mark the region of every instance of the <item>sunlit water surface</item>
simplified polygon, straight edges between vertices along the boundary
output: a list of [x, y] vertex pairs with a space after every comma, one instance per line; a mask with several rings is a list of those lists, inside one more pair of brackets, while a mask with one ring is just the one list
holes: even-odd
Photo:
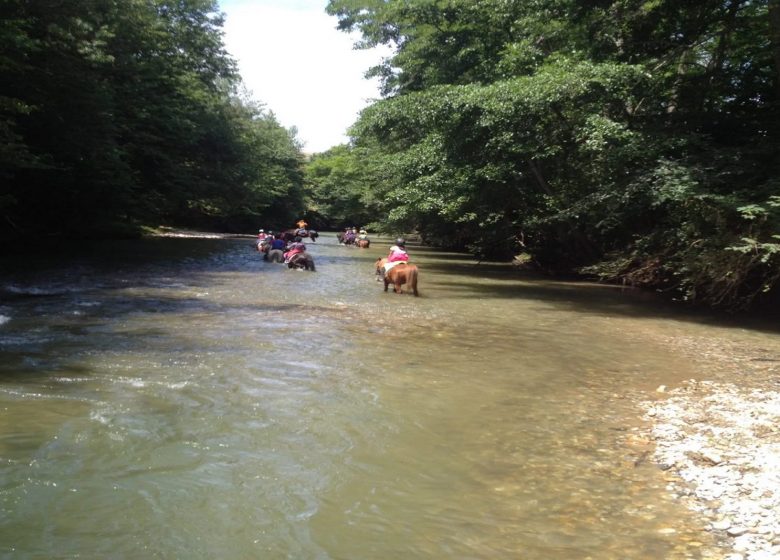
[[0, 278], [0, 555], [9, 558], [499, 559], [717, 558], [717, 544], [702, 531], [701, 522], [666, 492], [666, 474], [626, 441], [642, 420], [636, 402], [653, 394], [656, 387], [700, 375], [687, 359], [643, 337], [641, 332], [689, 333], [717, 327], [665, 316], [651, 300], [610, 287], [527, 278], [501, 265], [476, 265], [463, 256], [410, 247], [420, 269], [420, 298], [383, 292], [373, 276], [373, 260], [388, 248], [384, 241], [367, 250], [343, 247], [327, 234], [310, 247], [319, 271], [297, 272], [261, 260], [248, 239], [161, 239], [106, 244], [52, 254], [4, 260]]

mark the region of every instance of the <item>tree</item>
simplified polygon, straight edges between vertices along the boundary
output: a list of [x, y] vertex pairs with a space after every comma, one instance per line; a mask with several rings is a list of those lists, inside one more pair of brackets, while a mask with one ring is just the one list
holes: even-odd
[[[691, 4], [672, 1], [609, 0], [467, 1], [463, 0], [386, 1], [332, 0], [327, 7], [342, 29], [363, 33], [362, 47], [381, 43], [395, 46], [395, 54], [371, 72], [383, 78], [386, 98], [365, 110], [353, 129], [353, 145], [374, 154], [373, 161], [384, 163], [389, 171], [375, 174], [374, 191], [382, 193], [386, 227], [416, 229], [431, 241], [469, 247], [478, 255], [518, 251], [517, 240], [546, 268], [577, 270], [609, 279], [675, 291], [685, 298], [731, 308], [747, 305], [757, 294], [775, 287], [780, 262], [771, 250], [779, 222], [767, 202], [777, 191], [778, 109], [776, 87], [778, 83], [776, 6], [766, 1], [712, 0]], [[761, 220], [748, 220], [743, 208], [767, 208]], [[760, 258], [745, 258], [747, 245], [762, 253]]]
[[89, 0], [78, 2], [9, 0], [1, 5], [0, 36], [9, 47], [0, 57], [4, 78], [0, 88], [0, 135], [6, 141], [0, 151], [3, 178], [8, 188], [0, 197], [0, 238], [17, 242], [39, 231], [63, 235], [92, 235], [136, 231], [141, 225], [167, 223], [228, 228], [245, 227], [259, 218], [284, 220], [303, 206], [300, 148], [293, 132], [281, 127], [271, 113], [240, 98], [240, 78], [222, 43], [222, 17], [214, 0]]

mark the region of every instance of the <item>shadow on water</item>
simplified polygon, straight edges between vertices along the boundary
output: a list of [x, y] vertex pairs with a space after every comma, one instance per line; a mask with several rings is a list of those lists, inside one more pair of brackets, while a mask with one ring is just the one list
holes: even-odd
[[[0, 278], [0, 304], [29, 298], [40, 300], [96, 291], [125, 290], [134, 287], [153, 287], [171, 285], [178, 270], [185, 271], [188, 288], [213, 287], [215, 273], [288, 274], [286, 266], [263, 261], [250, 239], [151, 238], [142, 240], [102, 241], [63, 247], [55, 253], [34, 253], [24, 256], [2, 257], [0, 264], [9, 273]], [[513, 298], [550, 302], [568, 311], [659, 318], [666, 317], [703, 324], [735, 327], [772, 333], [780, 332], [780, 326], [775, 315], [732, 315], [688, 306], [657, 293], [632, 288], [572, 279], [554, 279], [537, 272], [515, 269], [510, 263], [478, 262], [468, 255], [409, 244], [412, 259], [420, 265], [421, 291], [426, 298], [425, 285], [446, 287], [450, 298]], [[311, 274], [327, 274], [328, 266], [351, 266], [362, 260], [367, 271], [392, 239], [376, 238], [370, 250], [342, 246], [326, 234], [316, 243], [307, 244], [320, 271]], [[146, 309], [157, 313], [218, 312], [225, 307], [213, 308], [198, 298], [148, 298], [142, 295], [123, 294], [127, 301], [116, 310], [122, 314]], [[56, 271], [44, 287], [27, 284], [27, 271], [34, 271], [38, 279], [45, 270]], [[440, 277], [457, 279], [449, 281]]]
[[[57, 295], [56, 283], [48, 289], [19, 290], [16, 284], [25, 284], [33, 274], [39, 278], [47, 270], [53, 271], [52, 281], [78, 285], [80, 279], [95, 282], [95, 277], [109, 276], [110, 283], [101, 287], [108, 288], [121, 276], [122, 289], [152, 277], [155, 272], [166, 277], [177, 270], [186, 269], [188, 282], [197, 285], [199, 276], [207, 275], [202, 285], [210, 285], [213, 281], [210, 275], [216, 272], [246, 272], [259, 273], [276, 272], [287, 267], [263, 260], [254, 243], [245, 239], [150, 238], [139, 240], [94, 241], [68, 246], [53, 252], [32, 252], [22, 255], [0, 255], [0, 270], [5, 271], [0, 277], [0, 299]], [[351, 264], [358, 260], [373, 262], [376, 257], [359, 249], [347, 248], [340, 254], [321, 254], [320, 247], [332, 248], [339, 245], [333, 239], [306, 244], [316, 263]], [[140, 270], [148, 272], [143, 277], [133, 273]]]
[[[467, 298], [517, 298], [529, 300], [550, 302], [569, 312], [612, 314], [624, 316], [656, 318], [667, 318], [706, 325], [740, 328], [773, 334], [780, 333], [777, 310], [765, 309], [761, 313], [745, 314], [729, 314], [725, 312], [691, 306], [683, 302], [675, 301], [665, 294], [619, 285], [592, 282], [574, 278], [556, 279], [534, 271], [514, 269], [511, 264], [496, 263], [466, 264], [459, 262], [424, 262], [421, 266], [421, 279], [429, 271], [445, 277], [457, 277], [454, 281], [436, 279], [432, 281], [437, 285], [444, 286], [456, 297]], [[438, 254], [430, 253], [438, 260]], [[473, 278], [473, 282], [461, 280]]]

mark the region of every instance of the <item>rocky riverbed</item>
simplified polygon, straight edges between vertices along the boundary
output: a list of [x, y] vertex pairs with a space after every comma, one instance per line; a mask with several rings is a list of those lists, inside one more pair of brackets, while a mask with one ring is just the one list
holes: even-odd
[[[711, 532], [727, 551], [726, 560], [757, 560], [780, 559], [780, 359], [764, 349], [735, 345], [730, 349], [712, 341], [688, 341], [691, 348], [698, 348], [698, 359], [709, 361], [713, 379], [685, 381], [672, 389], [662, 386], [657, 389], [658, 398], [642, 403], [649, 430], [646, 436], [654, 443], [653, 460], [670, 475], [667, 489], [689, 507], [701, 514], [706, 530]], [[677, 345], [686, 346], [686, 341], [677, 341]]]

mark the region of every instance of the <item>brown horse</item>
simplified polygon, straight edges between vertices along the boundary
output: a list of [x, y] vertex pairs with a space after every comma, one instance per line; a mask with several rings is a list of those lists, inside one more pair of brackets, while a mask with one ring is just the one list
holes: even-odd
[[316, 269], [313, 258], [307, 252], [303, 252], [292, 256], [288, 263], [288, 268], [295, 269], [300, 269], [314, 272]]
[[375, 273], [377, 281], [381, 281], [383, 273], [383, 268], [387, 261], [387, 258], [379, 258], [375, 263]]
[[282, 250], [276, 249], [270, 249], [265, 253], [264, 260], [276, 263], [284, 263], [284, 254]]
[[385, 272], [384, 279], [384, 291], [387, 291], [389, 284], [393, 284], [395, 293], [402, 294], [402, 284], [407, 284], [407, 290], [411, 289], [415, 297], [418, 296], [417, 282], [418, 280], [418, 269], [415, 264], [401, 263], [392, 267], [389, 271]]
[[357, 239], [355, 243], [357, 247], [362, 248], [369, 248], [370, 246], [370, 240], [368, 239]]

